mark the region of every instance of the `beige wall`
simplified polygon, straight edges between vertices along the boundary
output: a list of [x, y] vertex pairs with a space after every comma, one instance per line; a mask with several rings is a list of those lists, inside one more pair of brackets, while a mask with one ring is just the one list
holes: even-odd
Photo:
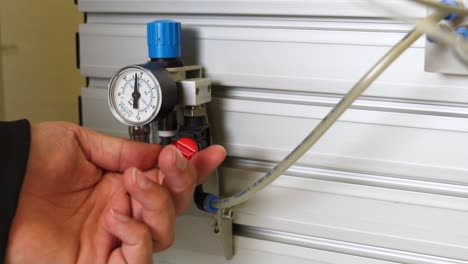
[[[4, 98], [3, 79], [2, 54], [6, 48], [7, 47], [2, 46], [1, 29], [1, 12], [2, 11], [0, 11], [0, 121], [5, 119], [4, 114], [5, 107]], [[0, 1], [0, 9], [1, 10], [2, 10], [2, 4]]]
[[0, 119], [5, 120], [12, 120], [22, 118], [27, 118], [34, 122], [50, 120], [60, 120], [78, 122], [78, 115], [77, 98], [84, 83], [84, 79], [76, 68], [75, 51], [75, 33], [78, 29], [78, 25], [83, 21], [83, 16], [71, 0], [45, 0], [41, 1], [29, 0], [0, 0], [0, 42], [2, 46], [0, 58]]

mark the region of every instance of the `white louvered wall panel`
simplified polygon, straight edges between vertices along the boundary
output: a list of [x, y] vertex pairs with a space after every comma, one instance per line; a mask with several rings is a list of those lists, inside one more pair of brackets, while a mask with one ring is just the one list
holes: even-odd
[[[235, 245], [236, 255], [230, 263], [338, 263], [342, 264], [439, 263], [468, 263], [468, 86], [468, 76], [446, 76], [424, 72], [424, 42], [422, 38], [392, 66], [299, 163], [273, 184], [247, 203], [237, 208]], [[108, 79], [119, 67], [146, 61], [145, 23], [162, 17], [183, 22], [183, 57], [187, 64], [202, 64], [214, 84], [215, 97], [209, 109], [216, 142], [227, 147], [229, 158], [219, 171], [222, 192], [231, 194], [242, 189], [284, 157], [325, 115], [363, 74], [411, 28], [406, 24], [384, 19], [388, 14], [380, 9], [372, 8], [366, 0], [234, 1], [194, 0], [154, 1], [128, 0], [78, 0], [79, 8], [87, 14], [87, 23], [80, 26], [80, 49], [81, 71], [91, 82], [82, 91], [84, 125], [105, 133], [126, 137], [127, 129], [115, 121], [107, 108], [106, 87]], [[176, 244], [166, 252], [155, 255], [156, 263], [225, 263], [217, 238], [211, 234], [212, 218], [193, 209], [178, 221]], [[380, 1], [422, 16], [426, 11], [404, 1]]]

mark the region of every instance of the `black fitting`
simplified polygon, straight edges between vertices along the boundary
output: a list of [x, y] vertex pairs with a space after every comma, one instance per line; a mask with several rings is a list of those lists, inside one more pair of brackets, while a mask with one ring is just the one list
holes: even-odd
[[[175, 130], [176, 132], [178, 126], [177, 119], [177, 115], [175, 111], [173, 111], [167, 116], [158, 120], [158, 131], [164, 131], [171, 132], [175, 135]], [[159, 136], [159, 142], [162, 146], [166, 146], [170, 144], [175, 141], [175, 136], [171, 136], [164, 137], [160, 135]]]
[[170, 145], [173, 141], [171, 137], [159, 137], [159, 144], [162, 146], [166, 146]]
[[[184, 125], [180, 129], [177, 134], [177, 138], [181, 138], [186, 137], [194, 139], [197, 143], [201, 151], [210, 145], [210, 127], [205, 116], [184, 116]], [[203, 185], [198, 185], [195, 190], [194, 195], [194, 201], [198, 209], [210, 213], [216, 213], [218, 209], [211, 207], [211, 200], [218, 198], [217, 196], [209, 193], [204, 192]]]
[[212, 207], [210, 203], [212, 200], [218, 198], [218, 196], [208, 193], [204, 192], [203, 187], [202, 185], [198, 185], [195, 190], [194, 195], [194, 202], [198, 209], [209, 213], [215, 213], [219, 210], [217, 209]]
[[210, 127], [207, 123], [205, 117], [184, 117], [184, 125], [180, 129], [177, 134], [177, 138], [189, 137], [195, 140], [198, 144], [201, 151], [211, 144], [210, 139], [211, 138], [210, 131]]
[[179, 58], [151, 58], [151, 63], [155, 63], [160, 65], [161, 67], [166, 68], [172, 68], [183, 67], [184, 65], [184, 61]]
[[177, 115], [175, 111], [173, 111], [167, 116], [159, 120], [158, 121], [158, 130], [163, 131], [176, 131], [178, 127], [177, 119]]

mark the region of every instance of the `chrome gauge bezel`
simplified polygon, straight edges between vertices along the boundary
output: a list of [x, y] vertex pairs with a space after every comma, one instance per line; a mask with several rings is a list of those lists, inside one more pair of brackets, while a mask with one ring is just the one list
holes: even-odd
[[[114, 74], [108, 86], [108, 104], [111, 111], [115, 118], [122, 123], [129, 126], [142, 126], [152, 122], [158, 115], [161, 109], [162, 101], [162, 93], [161, 86], [159, 81], [153, 73], [148, 69], [137, 65], [133, 65], [122, 68]], [[148, 75], [155, 84], [156, 96], [157, 104], [156, 102], [156, 107], [153, 112], [147, 120], [136, 122], [129, 120], [118, 110], [118, 106], [116, 104], [114, 90], [115, 92], [117, 82], [122, 75], [127, 71], [132, 69], [143, 72]]]

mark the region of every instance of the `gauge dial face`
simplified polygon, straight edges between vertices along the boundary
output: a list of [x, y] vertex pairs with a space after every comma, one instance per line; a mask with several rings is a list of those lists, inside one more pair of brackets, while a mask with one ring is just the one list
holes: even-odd
[[127, 125], [135, 126], [144, 125], [152, 121], [157, 115], [161, 107], [161, 88], [159, 83], [155, 76], [148, 70], [144, 68], [136, 66], [132, 66], [121, 70], [113, 77], [109, 86], [109, 104], [112, 112], [118, 120]]

